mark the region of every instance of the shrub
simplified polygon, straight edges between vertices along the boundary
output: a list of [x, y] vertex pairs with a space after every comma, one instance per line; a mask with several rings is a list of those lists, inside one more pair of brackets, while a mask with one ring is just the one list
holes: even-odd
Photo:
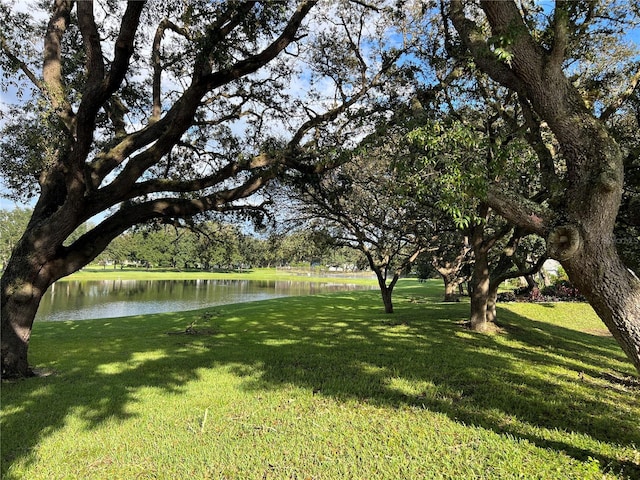
[[516, 296], [514, 292], [502, 292], [504, 293], [499, 293], [496, 298], [497, 303], [498, 302], [512, 302], [516, 301]]
[[548, 301], [585, 301], [585, 299], [576, 287], [566, 280], [559, 280], [553, 286], [545, 287], [542, 291], [542, 296], [550, 298]]
[[497, 298], [497, 302], [510, 302], [514, 301], [529, 302], [559, 302], [568, 301], [583, 302], [587, 300], [580, 293], [576, 287], [571, 284], [568, 280], [559, 280], [553, 285], [545, 288], [541, 290], [536, 287], [532, 289], [524, 287], [513, 290], [513, 292], [507, 292], [499, 294]]

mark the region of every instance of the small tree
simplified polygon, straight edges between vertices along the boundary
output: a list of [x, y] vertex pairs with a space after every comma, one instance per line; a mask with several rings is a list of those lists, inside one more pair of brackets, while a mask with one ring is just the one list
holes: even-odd
[[432, 233], [432, 226], [426, 217], [424, 205], [408, 194], [399, 181], [394, 163], [394, 149], [388, 145], [384, 147], [368, 147], [364, 149], [365, 153], [356, 153], [352, 159], [334, 170], [312, 181], [306, 177], [298, 186], [298, 197], [302, 218], [310, 221], [310, 226], [332, 239], [335, 245], [350, 247], [363, 253], [377, 278], [386, 313], [393, 313], [392, 292], [401, 274], [407, 271], [420, 254], [427, 250]]
[[420, 278], [424, 279], [436, 273], [440, 276], [444, 284], [444, 302], [454, 302], [459, 301], [459, 292], [465, 282], [469, 282], [473, 259], [468, 236], [458, 229], [449, 221], [450, 229], [443, 229], [442, 224], [436, 224], [436, 234], [431, 238], [430, 251], [421, 255], [416, 264]]

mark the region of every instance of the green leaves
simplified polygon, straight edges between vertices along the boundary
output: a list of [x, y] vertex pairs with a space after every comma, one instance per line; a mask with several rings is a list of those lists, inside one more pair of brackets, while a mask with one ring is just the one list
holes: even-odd
[[479, 132], [459, 121], [431, 121], [409, 133], [407, 138], [420, 152], [418, 158], [413, 160], [413, 164], [404, 169], [409, 182], [420, 196], [433, 196], [437, 199], [434, 205], [451, 216], [457, 228], [465, 228], [477, 220], [475, 214], [477, 199], [486, 193], [487, 185], [487, 159], [488, 146], [486, 141]]
[[513, 41], [513, 35], [498, 35], [492, 37], [488, 39], [488, 43], [490, 47], [498, 59], [510, 65], [513, 58], [513, 54], [510, 50], [510, 46], [512, 45]]

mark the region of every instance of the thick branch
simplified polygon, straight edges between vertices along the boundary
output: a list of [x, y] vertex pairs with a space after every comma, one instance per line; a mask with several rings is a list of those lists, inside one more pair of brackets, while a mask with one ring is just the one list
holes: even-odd
[[51, 105], [66, 127], [69, 132], [74, 133], [74, 114], [72, 110], [71, 105], [66, 95], [62, 72], [62, 39], [70, 20], [70, 13], [73, 6], [73, 2], [64, 0], [56, 0], [53, 13], [48, 24], [44, 42], [44, 52], [43, 75], [44, 83], [46, 87]]
[[166, 30], [169, 29], [186, 38], [190, 38], [187, 30], [178, 26], [169, 20], [165, 18], [159, 24], [155, 34], [152, 49], [153, 78], [152, 83], [152, 96], [153, 104], [150, 122], [154, 122], [160, 119], [161, 113], [161, 80], [162, 68], [160, 54], [160, 48], [162, 39]]
[[95, 21], [93, 10], [93, 1], [79, 1], [77, 5], [78, 24], [82, 35], [86, 58], [86, 66], [88, 75], [87, 80], [87, 84], [88, 88], [94, 88], [101, 83], [104, 77], [104, 64], [99, 33]]
[[[513, 68], [512, 75], [530, 75], [535, 77], [540, 73], [545, 62], [545, 51], [533, 40], [517, 6], [513, 0], [496, 1], [484, 0], [480, 3], [486, 15], [494, 35], [503, 36], [509, 39], [511, 44], [512, 57], [511, 61]], [[557, 71], [560, 71], [562, 61], [558, 63], [552, 62]], [[562, 40], [560, 40], [559, 49], [563, 54]], [[505, 85], [500, 79], [493, 78]]]
[[538, 260], [528, 269], [522, 269], [518, 262], [512, 262], [517, 266], [517, 271], [505, 271], [491, 278], [490, 285], [490, 289], [497, 288], [502, 283], [507, 280], [520, 277], [525, 277], [536, 274], [541, 269], [543, 265], [549, 257], [545, 254], [538, 258]]
[[[95, 83], [89, 82], [84, 91], [78, 111], [77, 134], [77, 145], [74, 150], [74, 159], [78, 170], [83, 167], [91, 149], [95, 127], [95, 120], [98, 112], [121, 85], [129, 66], [129, 62], [134, 50], [134, 41], [140, 19], [141, 14], [145, 1], [129, 1], [121, 22], [118, 38], [116, 40], [114, 57], [107, 75], [101, 82], [97, 83], [99, 79], [93, 73], [89, 73], [89, 79], [94, 78]], [[97, 178], [94, 166], [86, 175], [88, 177], [87, 182], [94, 188], [101, 182], [102, 178]], [[98, 60], [89, 58], [88, 68]]]
[[567, 9], [568, 3], [562, 2], [556, 2], [554, 14], [554, 23], [553, 27], [554, 33], [553, 44], [551, 52], [549, 56], [549, 61], [560, 68], [564, 60], [568, 42], [568, 37], [569, 15]]
[[120, 25], [119, 34], [115, 44], [114, 59], [111, 63], [104, 90], [104, 94], [108, 96], [116, 90], [120, 85], [128, 69], [131, 56], [134, 51], [134, 43], [135, 35], [139, 26], [140, 16], [146, 2], [143, 0], [129, 0]]
[[269, 178], [263, 175], [259, 175], [251, 178], [238, 187], [219, 191], [207, 196], [195, 199], [164, 198], [156, 199], [124, 207], [87, 233], [63, 251], [55, 263], [59, 264], [61, 276], [68, 275], [92, 260], [108, 246], [109, 242], [133, 225], [144, 223], [157, 218], [187, 218], [197, 214], [212, 211], [234, 211], [244, 208], [231, 202], [251, 196], [268, 182]]
[[514, 225], [521, 228], [526, 232], [533, 233], [543, 236], [547, 233], [552, 221], [554, 217], [552, 212], [546, 208], [534, 202], [516, 194], [506, 194], [499, 191], [496, 186], [493, 192], [491, 188], [484, 200], [497, 212], [509, 222]]
[[520, 81], [513, 73], [507, 65], [498, 60], [498, 59], [488, 46], [485, 35], [477, 24], [465, 17], [464, 12], [464, 5], [462, 0], [452, 0], [450, 5], [449, 16], [460, 36], [463, 43], [473, 55], [475, 61], [481, 69], [487, 73], [495, 80], [504, 85], [517, 91], [521, 91]]

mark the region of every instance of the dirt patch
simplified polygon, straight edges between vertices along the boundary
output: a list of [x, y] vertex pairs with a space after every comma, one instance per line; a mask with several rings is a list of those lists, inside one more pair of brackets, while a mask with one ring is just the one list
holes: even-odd
[[219, 332], [214, 329], [206, 328], [188, 328], [183, 331], [177, 331], [165, 332], [169, 335], [184, 335], [205, 336], [210, 336], [215, 335]]
[[615, 385], [618, 385], [633, 390], [640, 390], [640, 378], [633, 376], [628, 376], [623, 374], [617, 373], [604, 372], [601, 374], [602, 378]]
[[608, 330], [604, 329], [590, 329], [588, 330], [584, 330], [584, 332], [595, 336], [606, 337], [612, 337], [611, 333]]

